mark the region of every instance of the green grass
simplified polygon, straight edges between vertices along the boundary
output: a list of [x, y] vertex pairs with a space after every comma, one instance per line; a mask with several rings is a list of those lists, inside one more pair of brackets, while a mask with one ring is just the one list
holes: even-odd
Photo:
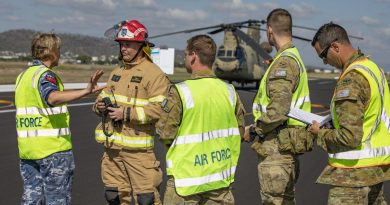
[[[64, 83], [87, 82], [95, 70], [101, 69], [106, 73], [101, 77], [100, 82], [104, 82], [108, 80], [109, 73], [117, 66], [111, 65], [92, 65], [70, 64], [63, 64], [53, 69], [54, 72], [59, 75]], [[22, 72], [27, 68], [27, 62], [18, 62], [4, 61], [0, 61], [0, 84], [14, 84], [18, 75]], [[185, 68], [175, 68], [174, 75], [168, 75], [168, 78], [172, 81], [180, 81], [185, 80], [190, 78], [190, 74], [186, 72]]]
[[168, 75], [168, 78], [172, 81], [181, 81], [186, 80], [190, 78], [191, 74], [187, 73], [187, 72], [185, 68], [181, 68], [178, 67], [174, 68], [174, 75]]
[[308, 72], [308, 77], [311, 78], [326, 79], [336, 79], [334, 78], [339, 77], [340, 74], [338, 73], [314, 73], [310, 72], [309, 74]]

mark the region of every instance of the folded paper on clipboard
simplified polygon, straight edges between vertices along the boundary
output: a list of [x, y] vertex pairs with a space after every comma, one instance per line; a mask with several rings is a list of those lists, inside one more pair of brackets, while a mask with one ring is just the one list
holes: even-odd
[[287, 116], [304, 123], [308, 124], [312, 124], [313, 121], [317, 121], [320, 125], [320, 127], [327, 123], [327, 122], [331, 121], [331, 115], [329, 114], [325, 116], [322, 116], [318, 115], [296, 108], [291, 108]]

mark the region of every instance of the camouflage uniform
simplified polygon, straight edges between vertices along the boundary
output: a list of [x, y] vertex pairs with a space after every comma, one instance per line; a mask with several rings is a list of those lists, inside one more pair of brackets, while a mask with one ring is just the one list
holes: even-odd
[[[368, 105], [370, 100], [370, 87], [368, 81], [363, 75], [356, 71], [351, 71], [344, 76], [342, 80], [338, 81], [335, 90], [335, 94], [342, 90], [349, 90], [349, 95], [336, 96], [335, 101], [335, 107], [337, 116], [339, 117], [340, 129], [320, 129], [317, 140], [317, 144], [328, 153], [335, 153], [349, 150], [360, 145], [363, 135], [363, 122], [365, 109]], [[332, 185], [329, 195], [328, 204], [386, 204], [383, 194], [383, 182], [390, 179], [390, 165], [379, 166], [359, 168], [338, 168], [327, 165], [317, 180], [317, 183]], [[343, 71], [353, 62], [366, 57], [358, 51], [349, 60], [344, 66]]]
[[[156, 125], [157, 132], [160, 136], [160, 140], [165, 144], [168, 150], [175, 137], [180, 126], [183, 110], [179, 93], [173, 85], [169, 90], [166, 102], [160, 119]], [[199, 204], [211, 205], [216, 204], [234, 204], [234, 199], [233, 195], [228, 187], [223, 189], [215, 190], [199, 194], [183, 197], [177, 194], [175, 189], [173, 177], [169, 177], [164, 198], [164, 205], [168, 205]], [[243, 136], [245, 121], [244, 117], [245, 111], [238, 95], [236, 93], [237, 103], [235, 112], [241, 136]], [[201, 71], [192, 71], [191, 79], [215, 77], [215, 74], [210, 70], [203, 70]]]
[[24, 181], [24, 191], [21, 204], [24, 205], [31, 204], [42, 204], [59, 205], [70, 204], [71, 196], [71, 191], [73, 180], [73, 176], [75, 165], [72, 151], [58, 152], [39, 160], [21, 160], [20, 165], [20, 171]]
[[[258, 174], [260, 185], [260, 193], [262, 200], [262, 204], [295, 204], [295, 184], [298, 178], [299, 172], [299, 163], [298, 156], [289, 151], [280, 151], [280, 147], [278, 135], [285, 134], [289, 132], [304, 132], [305, 128], [295, 126], [287, 127], [286, 122], [288, 118], [285, 114], [289, 111], [292, 100], [292, 95], [295, 88], [299, 82], [300, 70], [298, 63], [292, 57], [282, 56], [276, 60], [271, 67], [267, 68], [270, 70], [267, 81], [267, 92], [270, 98], [270, 102], [267, 107], [267, 112], [262, 115], [255, 123], [255, 131], [260, 136], [264, 136], [264, 138], [252, 144], [252, 148], [259, 154]], [[281, 47], [278, 51], [275, 56], [287, 49], [293, 47], [293, 44], [290, 42]], [[286, 75], [282, 76], [278, 75], [280, 70], [286, 71]]]

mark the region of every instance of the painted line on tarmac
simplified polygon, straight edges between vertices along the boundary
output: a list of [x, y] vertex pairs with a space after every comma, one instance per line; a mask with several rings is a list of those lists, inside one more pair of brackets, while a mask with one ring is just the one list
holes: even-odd
[[6, 100], [0, 100], [0, 108], [4, 108], [11, 107], [14, 105], [12, 101]]
[[[86, 103], [83, 103], [69, 104], [68, 107], [76, 107], [81, 106], [92, 105], [96, 102], [90, 102]], [[0, 110], [0, 114], [3, 113], [15, 112], [17, 110], [15, 109], [10, 109], [8, 110]]]
[[319, 108], [328, 109], [331, 108], [327, 105], [317, 104], [311, 104], [311, 107], [314, 108]]
[[92, 105], [96, 102], [90, 102], [86, 103], [80, 103], [72, 104], [68, 105], [68, 107], [72, 107], [83, 106], [88, 105]]
[[[67, 89], [82, 89], [87, 87], [87, 83], [64, 83], [64, 88]], [[6, 84], [4, 85], [0, 85], [0, 92], [14, 92], [15, 90], [15, 85], [13, 84]], [[106, 85], [106, 83], [100, 82], [97, 84], [100, 86]]]
[[321, 85], [330, 84], [331, 84], [335, 81], [319, 81], [321, 82], [317, 82], [317, 84]]

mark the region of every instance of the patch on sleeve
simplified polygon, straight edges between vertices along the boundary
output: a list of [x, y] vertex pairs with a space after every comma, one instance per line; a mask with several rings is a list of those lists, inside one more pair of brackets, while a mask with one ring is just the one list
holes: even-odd
[[337, 94], [336, 97], [338, 98], [342, 98], [349, 97], [350, 93], [350, 90], [348, 89], [342, 89], [344, 90], [340, 90]]
[[281, 68], [285, 68], [288, 67], [288, 61], [285, 59], [280, 59], [282, 60], [278, 60], [277, 65], [277, 67]]
[[168, 89], [168, 96], [172, 95], [174, 92], [173, 88], [174, 89], [176, 89], [175, 85], [173, 84], [171, 84]]
[[275, 77], [279, 77], [283, 78], [287, 77], [287, 70], [283, 69], [276, 69], [274, 75]]
[[339, 83], [341, 84], [339, 85], [346, 86], [352, 83], [352, 80], [349, 78], [342, 80], [343, 81]]
[[45, 77], [45, 81], [46, 80], [51, 83], [57, 85], [59, 85], [57, 83], [57, 79], [53, 76], [51, 74], [47, 74]]
[[166, 98], [162, 101], [161, 106], [162, 108], [166, 106], [168, 102], [167, 98]]
[[161, 106], [162, 110], [163, 110], [167, 113], [169, 113], [172, 109], [174, 104], [171, 102], [166, 98], [165, 98], [161, 104]]

